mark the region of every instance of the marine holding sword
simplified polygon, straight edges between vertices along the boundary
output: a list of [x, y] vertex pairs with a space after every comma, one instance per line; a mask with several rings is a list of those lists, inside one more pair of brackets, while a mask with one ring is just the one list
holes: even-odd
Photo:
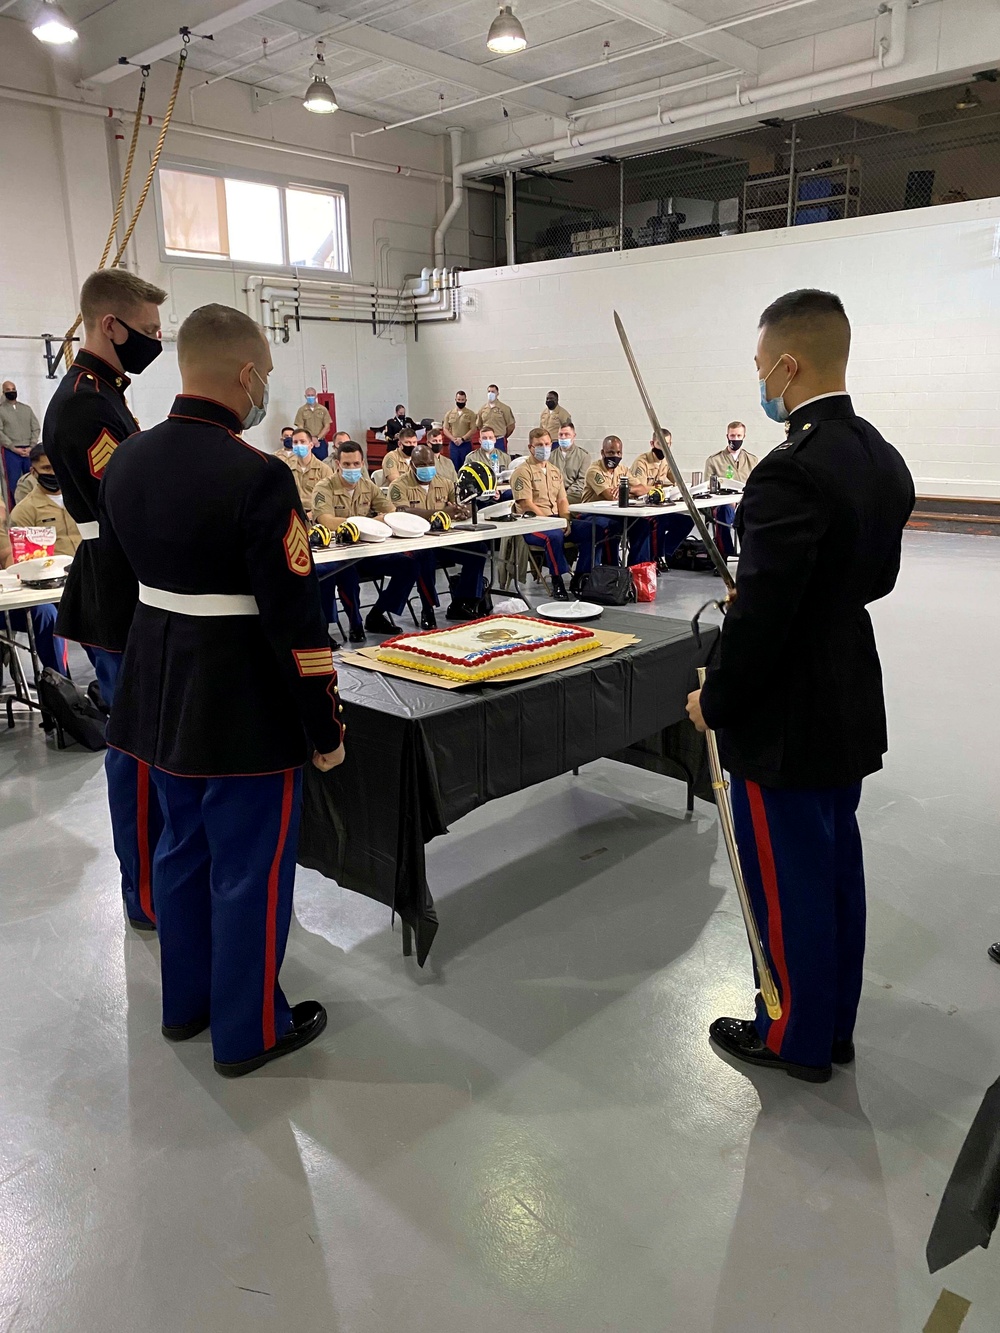
[[[755, 1020], [721, 1017], [710, 1026], [710, 1038], [728, 1057], [818, 1083], [830, 1079], [833, 1065], [854, 1060], [853, 1032], [861, 992], [866, 910], [862, 847], [856, 816], [863, 778], [881, 768], [887, 740], [881, 670], [867, 605], [892, 591], [899, 571], [902, 533], [914, 503], [913, 482], [903, 458], [854, 408], [845, 386], [851, 327], [837, 295], [804, 289], [779, 298], [762, 313], [756, 355], [763, 409], [772, 420], [789, 423], [788, 438], [761, 461], [747, 482], [737, 519], [741, 550], [735, 593], [731, 593], [716, 658], [701, 689], [689, 695], [688, 713], [698, 729], [716, 731], [723, 767], [728, 771], [738, 859], [750, 904], [748, 928], [756, 926], [765, 959], [756, 967], [761, 988]], [[778, 1003], [766, 1003], [772, 977]]]

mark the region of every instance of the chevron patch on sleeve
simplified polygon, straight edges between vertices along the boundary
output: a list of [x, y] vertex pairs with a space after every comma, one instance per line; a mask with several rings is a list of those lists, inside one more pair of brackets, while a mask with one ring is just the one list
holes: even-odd
[[90, 471], [95, 479], [100, 479], [111, 457], [118, 446], [119, 441], [105, 428], [100, 433], [88, 451], [88, 460]]
[[317, 648], [313, 649], [292, 650], [293, 657], [300, 676], [304, 677], [325, 676], [332, 675], [334, 671], [333, 653], [331, 648]]
[[293, 510], [289, 526], [284, 539], [284, 547], [287, 564], [292, 573], [301, 576], [306, 576], [312, 571], [312, 561], [307, 532], [304, 524], [297, 512]]

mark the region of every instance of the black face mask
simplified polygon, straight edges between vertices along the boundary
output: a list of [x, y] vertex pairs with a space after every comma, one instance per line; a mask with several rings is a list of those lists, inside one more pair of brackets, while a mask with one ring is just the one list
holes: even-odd
[[439, 441], [433, 441], [430, 446], [432, 450], [435, 454], [440, 454], [442, 450], [443, 446], [443, 442]]
[[608, 456], [603, 456], [605, 465], [608, 470], [614, 470], [622, 463], [622, 456], [618, 455]]
[[283, 436], [281, 440], [282, 447], [288, 450], [292, 449], [293, 441], [292, 436]]
[[413, 454], [415, 446], [411, 445], [401, 445], [400, 450], [404, 456], [409, 457]]
[[16, 390], [12, 391], [5, 391], [4, 396], [7, 400], [12, 402], [16, 400], [17, 396], [17, 391]]
[[456, 399], [456, 406], [460, 409], [464, 409], [466, 405], [466, 400], [460, 400]]
[[162, 352], [163, 346], [160, 340], [144, 334], [134, 329], [122, 320], [116, 317], [118, 323], [128, 331], [128, 337], [124, 343], [114, 347], [123, 370], [128, 374], [141, 374]]
[[738, 451], [742, 446], [742, 440], [727, 439], [727, 444], [731, 451]]
[[557, 399], [550, 396], [546, 398], [546, 407], [551, 410], [555, 408], [557, 404]]
[[50, 493], [57, 493], [61, 489], [58, 477], [53, 474], [41, 474], [36, 474], [36, 479], [39, 485], [43, 489]]
[[665, 455], [663, 451], [657, 443], [652, 446], [652, 451], [658, 459], [663, 459]]

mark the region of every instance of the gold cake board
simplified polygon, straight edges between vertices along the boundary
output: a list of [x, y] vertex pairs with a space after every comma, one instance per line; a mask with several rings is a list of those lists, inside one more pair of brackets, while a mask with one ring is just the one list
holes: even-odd
[[346, 664], [374, 671], [420, 684], [424, 684], [447, 690], [466, 688], [470, 685], [499, 684], [523, 681], [609, 656], [623, 648], [639, 642], [637, 636], [604, 630], [594, 630], [596, 644], [591, 650], [547, 663], [472, 681], [456, 681], [403, 666], [377, 660], [378, 647], [369, 647], [339, 654], [340, 660]]

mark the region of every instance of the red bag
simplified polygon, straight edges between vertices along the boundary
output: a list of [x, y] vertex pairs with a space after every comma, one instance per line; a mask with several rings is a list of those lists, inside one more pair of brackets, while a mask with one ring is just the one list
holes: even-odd
[[40, 557], [55, 555], [56, 530], [51, 527], [12, 527], [8, 530], [14, 565]]
[[657, 583], [657, 571], [655, 562], [645, 562], [630, 566], [630, 568], [636, 592], [636, 602], [652, 602], [656, 601]]

